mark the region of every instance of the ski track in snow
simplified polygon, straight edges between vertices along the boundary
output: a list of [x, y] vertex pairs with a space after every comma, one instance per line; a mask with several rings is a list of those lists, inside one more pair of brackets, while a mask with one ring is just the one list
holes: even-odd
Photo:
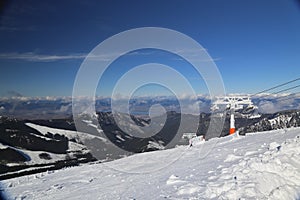
[[200, 157], [205, 151], [209, 149], [209, 145], [214, 144], [213, 140], [198, 144], [192, 147], [182, 146], [167, 150], [138, 154], [110, 162], [95, 164], [85, 164], [79, 167], [66, 168], [61, 170], [46, 172], [2, 181], [2, 186], [12, 199], [118, 199], [237, 199], [300, 199], [300, 128], [292, 128], [290, 129], [255, 133], [235, 138], [231, 136], [215, 139], [217, 143], [205, 158]]

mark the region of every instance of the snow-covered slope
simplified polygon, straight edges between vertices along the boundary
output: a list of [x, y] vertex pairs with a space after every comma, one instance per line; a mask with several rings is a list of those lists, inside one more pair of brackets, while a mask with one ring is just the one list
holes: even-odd
[[[75, 139], [75, 141], [79, 142], [80, 143], [84, 143], [85, 140], [90, 140], [96, 138], [96, 137], [105, 142], [108, 140], [104, 138], [99, 136], [96, 136], [89, 134], [75, 131], [52, 128], [35, 124], [31, 123], [26, 123], [26, 125], [37, 130], [44, 135], [48, 133], [49, 132], [53, 133], [57, 133], [66, 137], [70, 140]], [[104, 132], [102, 130], [98, 129], [96, 130], [100, 133]], [[90, 126], [92, 126], [91, 122], [87, 124]]]
[[248, 134], [246, 136], [234, 137], [230, 136], [211, 140], [191, 147], [179, 146], [173, 149], [138, 154], [110, 162], [94, 164], [86, 164], [79, 167], [69, 168], [6, 180], [2, 182], [3, 189], [11, 199], [17, 199], [136, 199], [300, 199], [300, 128], [294, 128], [290, 129]]

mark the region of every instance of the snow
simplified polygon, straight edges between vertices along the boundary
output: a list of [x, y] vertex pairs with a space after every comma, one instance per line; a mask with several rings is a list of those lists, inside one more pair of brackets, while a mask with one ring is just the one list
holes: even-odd
[[149, 141], [147, 147], [149, 149], [153, 148], [156, 149], [162, 150], [166, 148], [165, 147], [163, 144], [165, 143], [162, 141], [153, 142], [155, 141]]
[[[49, 152], [43, 151], [34, 151], [23, 149], [18, 148], [7, 145], [0, 143], [0, 149], [4, 149], [9, 148], [13, 149], [19, 152], [26, 157], [30, 158], [24, 163], [29, 165], [40, 164], [53, 163], [57, 161], [64, 160], [65, 160], [66, 155], [64, 154], [57, 154]], [[51, 156], [51, 160], [49, 160], [41, 159], [39, 155], [42, 153], [46, 153]], [[16, 166], [20, 164], [13, 162], [12, 162], [10, 163], [6, 163], [7, 166]], [[79, 149], [78, 147], [77, 149]]]
[[[96, 136], [86, 133], [79, 132], [75, 131], [60, 129], [52, 128], [45, 126], [38, 125], [31, 123], [26, 123], [26, 125], [34, 129], [35, 129], [44, 135], [45, 135], [49, 132], [51, 133], [63, 135], [69, 139], [75, 139], [76, 141], [84, 143], [85, 140], [90, 140], [96, 138], [97, 138], [103, 141], [103, 142], [107, 142], [107, 139], [100, 136]], [[98, 132], [102, 132], [103, 131], [99, 129]]]
[[4, 144], [0, 143], [0, 149], [5, 149], [9, 146], [5, 145], [2, 145]]
[[279, 116], [273, 119], [267, 121], [269, 121], [271, 125], [275, 125], [279, 123], [280, 122], [284, 123], [285, 124], [286, 124], [290, 121], [292, 117], [290, 116]]
[[[33, 171], [31, 170], [46, 168], [53, 167], [56, 165], [49, 165], [45, 166], [41, 167], [42, 166], [36, 167], [32, 167], [24, 169], [18, 171], [18, 173], [26, 172], [27, 171]], [[13, 174], [15, 174], [15, 172], [7, 172], [6, 175]]]
[[[45, 164], [54, 163], [58, 161], [65, 160], [66, 158], [66, 154], [59, 154], [43, 151], [33, 151], [14, 147], [0, 143], [0, 149], [5, 149], [9, 147], [21, 153], [27, 157], [28, 157], [28, 161], [25, 162], [26, 165], [43, 164]], [[54, 134], [59, 133], [57, 134], [63, 135], [70, 139], [74, 139], [79, 142], [83, 143], [87, 140], [91, 140], [95, 138], [99, 138], [103, 141], [107, 141], [108, 140], [104, 138], [99, 136], [90, 135], [90, 134], [73, 131], [60, 129], [51, 128], [46, 126], [37, 125], [32, 123], [26, 123], [26, 125], [30, 127], [35, 129], [44, 135], [45, 135], [49, 132], [53, 133]], [[88, 153], [89, 151], [85, 145], [70, 141], [69, 142], [68, 155], [72, 155], [74, 152], [79, 151], [83, 153]], [[51, 158], [50, 160], [42, 159], [38, 156], [42, 153], [47, 153]], [[28, 134], [30, 134], [43, 139], [46, 140], [51, 140], [50, 138], [43, 136], [31, 133]], [[10, 163], [6, 163], [7, 166], [15, 166], [19, 165], [18, 163], [12, 162]], [[13, 133], [17, 131], [13, 129], [6, 129], [6, 131], [9, 131]]]
[[93, 121], [91, 120], [81, 120], [87, 124], [87, 126], [90, 126], [94, 128], [99, 132], [97, 133], [101, 133], [104, 131], [101, 129], [99, 129], [97, 125], [93, 124]]
[[229, 136], [223, 138], [213, 139], [190, 147], [186, 146], [179, 146], [173, 149], [137, 154], [110, 162], [103, 163], [85, 164], [78, 167], [67, 168], [51, 172], [46, 172], [2, 181], [2, 189], [13, 199], [117, 199], [300, 199], [300, 128], [289, 129], [247, 134], [246, 136], [235, 137]]
[[204, 137], [202, 136], [196, 136], [198, 137], [194, 137], [189, 140], [189, 144], [194, 146], [203, 144], [205, 141]]
[[[42, 134], [45, 135], [49, 132], [54, 134], [58, 134], [63, 135], [69, 139], [69, 146], [68, 150], [69, 154], [73, 152], [80, 151], [84, 153], [90, 152], [84, 144], [78, 144], [80, 143], [84, 143], [88, 140], [92, 140], [96, 138], [97, 138], [103, 141], [103, 142], [107, 142], [107, 139], [100, 136], [96, 136], [89, 134], [75, 131], [60, 129], [52, 128], [31, 123], [26, 123], [26, 125], [38, 131]], [[24, 152], [30, 156], [32, 160], [28, 163], [31, 164], [35, 164], [48, 163], [50, 162], [46, 160], [40, 159], [38, 155], [43, 152], [22, 150]], [[46, 152], [53, 158], [49, 161], [53, 162], [66, 159], [64, 154], [57, 154]], [[48, 140], [48, 138], [43, 136], [40, 136], [35, 134], [35, 136]], [[78, 143], [70, 141], [71, 139], [75, 139]]]
[[[66, 155], [62, 154], [57, 154], [44, 151], [33, 151], [21, 149], [19, 150], [23, 152], [30, 157], [30, 161], [26, 161], [25, 164], [31, 165], [36, 164], [42, 164], [53, 163], [57, 161], [64, 160], [65, 160]], [[42, 153], [46, 153], [47, 154], [51, 157], [51, 160], [49, 160], [41, 159], [39, 155]]]
[[247, 118], [251, 119], [260, 118], [262, 116], [259, 114], [255, 114], [257, 115], [253, 115]]
[[125, 141], [124, 137], [123, 139], [121, 135], [117, 134], [116, 137], [118, 139], [121, 141]]

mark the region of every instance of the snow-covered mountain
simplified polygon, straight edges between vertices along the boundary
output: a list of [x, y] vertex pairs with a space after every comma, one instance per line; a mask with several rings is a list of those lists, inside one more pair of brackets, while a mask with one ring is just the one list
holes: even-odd
[[208, 141], [196, 144], [191, 147], [187, 146], [178, 146], [172, 149], [137, 154], [110, 162], [89, 164], [31, 175], [2, 181], [1, 189], [6, 198], [18, 199], [99, 199], [229, 199], [300, 199], [300, 128], [289, 128], [289, 129], [255, 133], [250, 133], [245, 136], [230, 136], [212, 139]]
[[252, 120], [252, 123], [242, 126], [238, 129], [242, 134], [248, 132], [255, 132], [272, 130], [289, 128], [292, 127], [300, 127], [300, 111], [298, 110], [289, 110], [287, 111], [282, 111], [277, 113], [271, 114], [265, 114], [260, 117], [259, 120], [257, 119]]
[[[244, 135], [245, 133], [265, 131], [295, 127], [300, 127], [300, 110], [291, 110], [281, 111], [276, 113], [270, 114], [259, 114], [259, 115], [255, 113], [250, 115], [242, 110], [235, 112], [235, 124], [236, 130], [238, 130], [240, 135]], [[197, 135], [202, 135], [206, 133], [210, 120], [210, 113], [200, 113], [200, 123]], [[230, 117], [229, 112], [226, 114], [224, 126], [222, 132], [220, 136], [226, 136], [229, 132], [229, 123]]]
[[[81, 163], [95, 161], [96, 159], [102, 162], [105, 162], [121, 158], [136, 153], [164, 149], [167, 143], [174, 137], [172, 134], [176, 129], [179, 123], [178, 113], [169, 113], [167, 121], [161, 132], [154, 136], [146, 139], [140, 138], [136, 138], [120, 129], [115, 122], [112, 113], [99, 113], [94, 116], [82, 115], [76, 119], [82, 129], [77, 132], [73, 119], [69, 118], [64, 119], [42, 120], [20, 120], [8, 117], [0, 117], [0, 179], [5, 179], [50, 170], [63, 168], [64, 167], [77, 165]], [[149, 120], [123, 114], [119, 114], [123, 122], [127, 122], [130, 117], [137, 125], [144, 126], [148, 124]], [[98, 120], [101, 127], [97, 125]]]
[[50, 170], [59, 169], [63, 167], [77, 165], [80, 163], [95, 161], [96, 160], [84, 144], [82, 143], [86, 140], [91, 140], [97, 137], [91, 135], [70, 130], [66, 130], [37, 125], [32, 123], [12, 118], [0, 117], [0, 179], [4, 179], [24, 175]]
[[[182, 133], [191, 133], [191, 129], [190, 125], [192, 120], [199, 120], [200, 124], [197, 131], [197, 135], [205, 135], [210, 121], [210, 114], [205, 113], [201, 113], [200, 117], [193, 115], [184, 115], [174, 112], [168, 112], [166, 124], [164, 125], [159, 133], [152, 137], [146, 138], [136, 138], [129, 134], [135, 131], [131, 126], [124, 125], [129, 128], [126, 133], [121, 130], [115, 122], [113, 114], [105, 111], [91, 116], [85, 114], [80, 116], [77, 121], [83, 129], [78, 132], [72, 118], [68, 118], [45, 120], [33, 120], [31, 121], [5, 117], [0, 117], [0, 143], [2, 144], [0, 150], [0, 179], [4, 179], [29, 174], [76, 165], [80, 163], [98, 160], [104, 162], [117, 159], [137, 153], [165, 149], [167, 144], [172, 140], [180, 122], [181, 117], [186, 121], [187, 127], [182, 127], [181, 134], [177, 134], [173, 144], [167, 148], [173, 147], [179, 144], [188, 144], [190, 140], [180, 137]], [[236, 127], [241, 135], [251, 132], [263, 131], [288, 128], [300, 126], [300, 111], [294, 110], [270, 114], [263, 114], [259, 117], [253, 118], [249, 117], [242, 112], [236, 115]], [[149, 119], [123, 114], [119, 114], [119, 117], [125, 124], [130, 118], [138, 125], [142, 127], [150, 123]], [[229, 128], [229, 118], [227, 115], [221, 136], [228, 136]], [[206, 139], [210, 139], [214, 137], [218, 137], [221, 135], [210, 136], [206, 135]]]
[[[28, 97], [17, 96], [13, 97], [0, 97], [0, 115], [14, 117], [20, 119], [50, 119], [65, 118], [72, 115], [72, 97]], [[257, 106], [260, 113], [275, 113], [284, 110], [300, 109], [300, 94], [296, 93], [297, 94], [260, 94], [251, 97], [254, 104]], [[147, 97], [134, 97], [129, 100], [129, 106], [132, 115], [147, 115], [150, 107], [152, 105], [158, 104], [163, 106], [168, 111], [173, 111], [180, 112], [181, 109], [178, 100], [173, 96], [151, 96]], [[189, 107], [184, 109], [192, 113], [196, 110], [193, 109], [200, 106], [200, 112], [209, 113], [211, 108], [211, 95], [198, 95], [197, 97], [193, 96], [184, 96], [179, 98]], [[111, 112], [111, 99], [106, 97], [96, 97], [95, 102], [95, 107], [97, 112]], [[83, 105], [83, 106], [93, 101], [90, 97], [82, 97], [76, 102]], [[124, 102], [128, 103], [128, 98], [121, 98], [117, 101]]]

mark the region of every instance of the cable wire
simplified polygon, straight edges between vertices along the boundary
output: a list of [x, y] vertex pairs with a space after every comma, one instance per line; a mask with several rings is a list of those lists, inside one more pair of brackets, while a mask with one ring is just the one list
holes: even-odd
[[300, 83], [299, 85], [285, 89], [279, 91], [275, 93], [272, 94], [277, 94], [282, 92], [294, 89], [300, 87]]
[[297, 81], [300, 80], [300, 76], [299, 78], [297, 78], [293, 80], [280, 84], [270, 88], [264, 90], [256, 93], [250, 96], [251, 97], [265, 92], [278, 88], [283, 86]]

